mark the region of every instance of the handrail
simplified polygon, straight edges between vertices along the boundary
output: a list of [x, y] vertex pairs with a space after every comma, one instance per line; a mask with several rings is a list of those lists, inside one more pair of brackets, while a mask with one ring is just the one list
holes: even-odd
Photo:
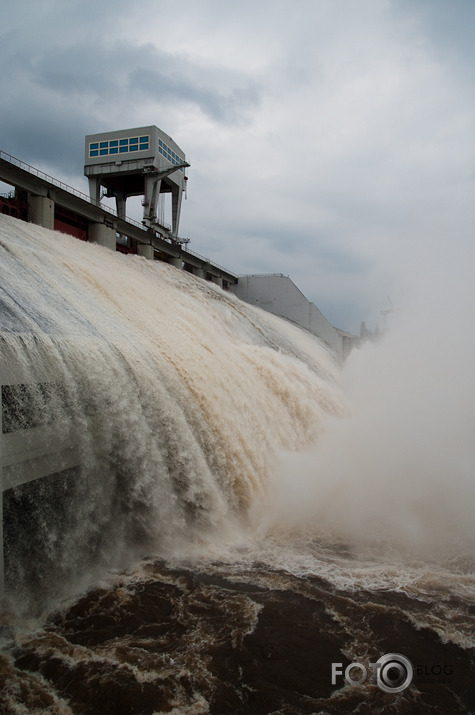
[[262, 274], [240, 274], [239, 277], [286, 277], [285, 274], [281, 273], [266, 273]]
[[[83, 192], [55, 178], [19, 159], [1, 150], [0, 151], [0, 158], [5, 160], [35, 176], [61, 189], [78, 197], [119, 218], [116, 210], [102, 203], [97, 201]], [[147, 228], [136, 220], [126, 216], [124, 220], [146, 232]], [[168, 231], [171, 227], [157, 222], [159, 226]]]
[[[87, 202], [97, 206], [102, 209], [107, 211], [117, 217], [117, 212], [113, 209], [96, 201], [83, 192], [76, 189], [55, 178], [19, 159], [1, 150], [0, 151], [0, 158], [5, 160], [23, 170], [41, 179], [50, 183], [59, 188], [73, 194], [79, 198], [86, 200]], [[132, 218], [130, 221], [133, 222]]]
[[208, 263], [212, 266], [221, 270], [237, 278], [238, 276], [228, 269], [216, 263], [211, 261], [209, 258], [202, 255], [190, 249], [185, 249], [186, 252]]

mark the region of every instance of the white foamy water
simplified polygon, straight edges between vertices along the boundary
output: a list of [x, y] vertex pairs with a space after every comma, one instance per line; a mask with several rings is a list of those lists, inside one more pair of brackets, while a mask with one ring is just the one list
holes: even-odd
[[[222, 713], [229, 687], [244, 713], [248, 695], [273, 682], [276, 692], [285, 673], [265, 675], [274, 641], [290, 641], [304, 613], [315, 659], [321, 651], [317, 638], [324, 634], [337, 659], [377, 658], [385, 650], [407, 648], [425, 663], [434, 647], [440, 663], [447, 645], [470, 652], [474, 645], [474, 424], [473, 339], [460, 341], [459, 325], [448, 326], [443, 341], [430, 322], [423, 330], [424, 311], [402, 313], [384, 339], [353, 352], [342, 371], [327, 348], [317, 338], [276, 317], [245, 304], [215, 286], [162, 263], [116, 253], [0, 215], [1, 383], [27, 385], [32, 418], [53, 428], [57, 440], [74, 442], [82, 458], [74, 471], [6, 492], [8, 579], [15, 595], [6, 605], [23, 618], [4, 612], [5, 634], [0, 672], [7, 685], [2, 703], [11, 712], [79, 712], [100, 678], [103, 700], [89, 707], [102, 715], [109, 692], [137, 693], [136, 709], [147, 686], [157, 712]], [[314, 702], [315, 711], [337, 712], [339, 697], [346, 712], [358, 711], [358, 695], [348, 689]], [[234, 676], [212, 667], [219, 643], [230, 647], [223, 658], [237, 658]], [[242, 686], [242, 673], [256, 657], [263, 682], [253, 672]], [[299, 681], [290, 681], [287, 698], [298, 710]], [[422, 694], [407, 690], [407, 712]], [[292, 653], [300, 673], [300, 642]], [[402, 642], [398, 642], [392, 621], [401, 624]], [[468, 654], [456, 673], [465, 678]], [[41, 609], [58, 610], [53, 623]], [[273, 614], [289, 613], [289, 625]]]
[[398, 588], [405, 577], [392, 563], [404, 557], [406, 563], [425, 557], [434, 563], [451, 563], [470, 575], [475, 537], [475, 489], [474, 468], [475, 383], [463, 379], [472, 358], [472, 341], [464, 341], [461, 355], [453, 335], [438, 348], [432, 329], [423, 329], [416, 316], [400, 321], [380, 343], [367, 345], [351, 354], [342, 376], [331, 354], [318, 339], [288, 323], [239, 301], [215, 286], [161, 263], [114, 253], [94, 245], [1, 216], [3, 367], [26, 383], [53, 381], [62, 385], [67, 397], [54, 403], [58, 430], [73, 430], [81, 445], [83, 470], [91, 495], [78, 506], [80, 516], [62, 546], [62, 558], [73, 561], [78, 540], [97, 546], [97, 532], [101, 530], [100, 547], [113, 565], [136, 553], [186, 554], [272, 536], [277, 539], [279, 555], [287, 537], [340, 546], [369, 558], [369, 569], [343, 567], [323, 550], [319, 566], [308, 548], [293, 559], [345, 584]]
[[2, 351], [5, 371], [14, 372], [8, 381], [59, 383], [66, 394], [63, 407], [56, 405], [58, 429], [71, 430], [80, 442], [84, 474], [92, 479], [91, 496], [81, 503], [81, 514], [64, 543], [62, 558], [74, 560], [75, 545], [110, 535], [100, 546], [112, 562], [137, 548], [167, 553], [212, 531], [219, 534], [249, 522], [256, 501], [265, 493], [275, 467], [276, 450], [301, 448], [315, 441], [327, 413], [344, 414], [343, 400], [336, 385], [339, 371], [328, 350], [319, 341], [280, 320], [244, 304], [222, 290], [162, 263], [127, 257], [37, 227], [1, 217], [3, 334]]

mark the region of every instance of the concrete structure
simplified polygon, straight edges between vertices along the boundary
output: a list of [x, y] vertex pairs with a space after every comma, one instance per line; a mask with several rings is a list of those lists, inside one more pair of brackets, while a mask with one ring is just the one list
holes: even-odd
[[28, 212], [28, 221], [52, 230], [54, 229], [54, 203], [52, 199], [46, 196], [42, 196], [32, 195], [30, 198]]
[[[180, 148], [156, 126], [87, 136], [85, 173], [89, 177], [91, 198], [20, 161], [0, 151], [0, 180], [15, 186], [15, 196], [4, 200], [3, 207], [15, 209], [16, 215], [49, 229], [56, 229], [110, 248], [138, 254], [150, 259], [159, 258], [226, 289], [230, 287], [239, 298], [289, 320], [317, 335], [342, 359], [346, 357], [357, 338], [333, 327], [313, 303], [309, 302], [293, 282], [282, 274], [239, 277], [194, 252], [183, 249], [178, 234], [182, 194], [186, 185], [184, 170], [188, 165]], [[0, 375], [0, 545], [3, 545], [3, 492], [36, 479], [62, 473], [81, 464], [79, 426], [49, 421], [47, 409], [43, 422], [32, 419], [30, 414], [35, 392], [46, 397], [56, 378], [52, 375], [28, 374], [11, 356], [5, 355]], [[173, 224], [171, 231], [159, 223], [155, 214], [159, 193], [171, 193]], [[144, 225], [127, 220], [125, 213], [126, 198], [135, 195], [144, 195]], [[100, 204], [102, 187], [117, 200], [117, 213]], [[12, 419], [9, 405], [13, 402], [23, 415], [21, 420]], [[0, 548], [0, 584], [3, 584], [3, 549]], [[126, 240], [117, 244], [117, 235]]]
[[345, 359], [358, 338], [333, 327], [315, 305], [306, 298], [289, 277], [279, 274], [267, 274], [265, 275], [249, 275], [239, 277], [237, 285], [232, 286], [232, 292], [241, 299], [291, 321], [311, 332], [325, 342], [337, 355], [341, 360]]
[[19, 364], [10, 353], [6, 340], [3, 345], [2, 360], [0, 364], [0, 560], [0, 595], [4, 589], [3, 503], [4, 491], [41, 478], [62, 472], [67, 469], [82, 464], [77, 425], [56, 422], [50, 420], [50, 412], [46, 409], [41, 412], [38, 408], [38, 397], [46, 407], [49, 400], [53, 399], [52, 388], [55, 384], [43, 371], [43, 366], [36, 366], [37, 374], [29, 373], [26, 365]]
[[138, 255], [140, 255], [148, 259], [153, 259], [154, 257], [154, 250], [152, 245], [140, 244], [137, 248]]
[[88, 237], [89, 241], [93, 242], [106, 247], [112, 250], [116, 251], [116, 232], [113, 227], [103, 223], [90, 223], [88, 229]]
[[96, 204], [100, 202], [102, 189], [105, 189], [105, 196], [115, 197], [118, 217], [126, 217], [126, 201], [129, 196], [143, 196], [143, 224], [149, 228], [159, 227], [168, 228], [160, 223], [157, 216], [158, 197], [162, 194], [171, 194], [172, 204], [172, 221], [171, 236], [178, 241], [178, 234], [182, 197], [187, 181], [184, 171], [189, 165], [185, 159], [185, 154], [171, 138], [155, 125], [137, 128], [88, 135], [85, 139], [85, 160], [84, 173], [88, 177], [91, 198]]
[[[208, 280], [220, 279], [224, 289], [237, 282], [237, 276], [223, 267], [213, 263], [209, 259], [183, 247], [187, 240], [174, 236], [168, 228], [158, 224], [151, 229], [126, 217], [120, 217], [114, 210], [95, 201], [85, 194], [0, 150], [0, 180], [14, 187], [14, 195], [2, 197], [1, 212], [25, 219], [42, 226], [69, 234], [86, 241], [93, 241], [125, 253], [137, 253], [146, 257], [162, 260]], [[175, 165], [171, 172], [177, 172], [181, 168]], [[160, 187], [166, 186], [163, 180]]]

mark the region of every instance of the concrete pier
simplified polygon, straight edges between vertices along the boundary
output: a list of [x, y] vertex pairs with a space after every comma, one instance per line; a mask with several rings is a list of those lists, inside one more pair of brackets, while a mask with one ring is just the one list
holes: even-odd
[[[4, 593], [4, 552], [3, 529], [3, 507], [4, 491], [50, 475], [60, 473], [69, 468], [81, 464], [81, 454], [78, 427], [71, 424], [70, 430], [65, 428], [63, 423], [48, 422], [48, 415], [45, 419], [45, 424], [40, 424], [28, 429], [17, 428], [13, 429], [2, 424], [3, 409], [0, 409], [0, 598]], [[0, 403], [6, 400], [7, 390], [18, 390], [24, 397], [33, 386], [23, 382], [12, 385], [12, 379], [5, 376], [2, 371], [0, 375]], [[8, 412], [8, 402], [4, 411]]]
[[116, 230], [104, 223], [90, 223], [88, 230], [88, 237], [89, 241], [93, 242], [106, 247], [112, 250], [116, 250]]
[[29, 199], [28, 221], [48, 229], [54, 230], [54, 218], [55, 206], [54, 201], [46, 196], [36, 195], [31, 195]]
[[140, 255], [148, 259], [152, 259], [153, 261], [154, 255], [154, 250], [152, 245], [146, 244], [139, 244], [137, 247], [137, 251], [138, 255]]
[[177, 268], [181, 269], [182, 267], [182, 258], [180, 257], [170, 256], [168, 260], [169, 263]]

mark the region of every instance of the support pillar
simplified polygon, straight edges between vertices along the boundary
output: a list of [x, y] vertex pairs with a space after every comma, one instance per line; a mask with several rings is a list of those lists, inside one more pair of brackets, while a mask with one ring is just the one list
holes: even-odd
[[205, 277], [205, 271], [201, 268], [194, 268], [193, 270], [193, 274], [198, 277], [204, 279]]
[[172, 233], [174, 236], [178, 236], [179, 225], [181, 208], [183, 189], [180, 187], [173, 187], [172, 192]]
[[46, 196], [31, 195], [29, 200], [28, 221], [48, 229], [54, 230], [54, 201]]
[[181, 257], [179, 257], [169, 256], [168, 263], [180, 269], [182, 268], [182, 261]]
[[150, 174], [145, 175], [144, 186], [144, 196], [143, 203], [144, 209], [143, 218], [143, 222], [146, 226], [150, 226], [157, 221], [157, 208], [158, 198], [160, 193], [161, 181], [158, 174]]
[[223, 286], [223, 282], [221, 277], [212, 275], [212, 282], [214, 283], [222, 288]]
[[101, 188], [100, 177], [90, 176], [88, 177], [89, 187], [89, 191], [91, 200], [97, 205], [100, 205], [101, 193]]
[[117, 214], [119, 218], [126, 219], [126, 206], [127, 196], [124, 192], [118, 191], [115, 197]]
[[116, 251], [116, 232], [114, 228], [110, 227], [103, 223], [93, 223], [89, 225], [88, 232], [88, 240], [92, 242], [106, 247], [112, 250]]
[[152, 245], [146, 244], [138, 244], [137, 249], [137, 253], [142, 256], [148, 259], [153, 259], [154, 257], [154, 250]]

